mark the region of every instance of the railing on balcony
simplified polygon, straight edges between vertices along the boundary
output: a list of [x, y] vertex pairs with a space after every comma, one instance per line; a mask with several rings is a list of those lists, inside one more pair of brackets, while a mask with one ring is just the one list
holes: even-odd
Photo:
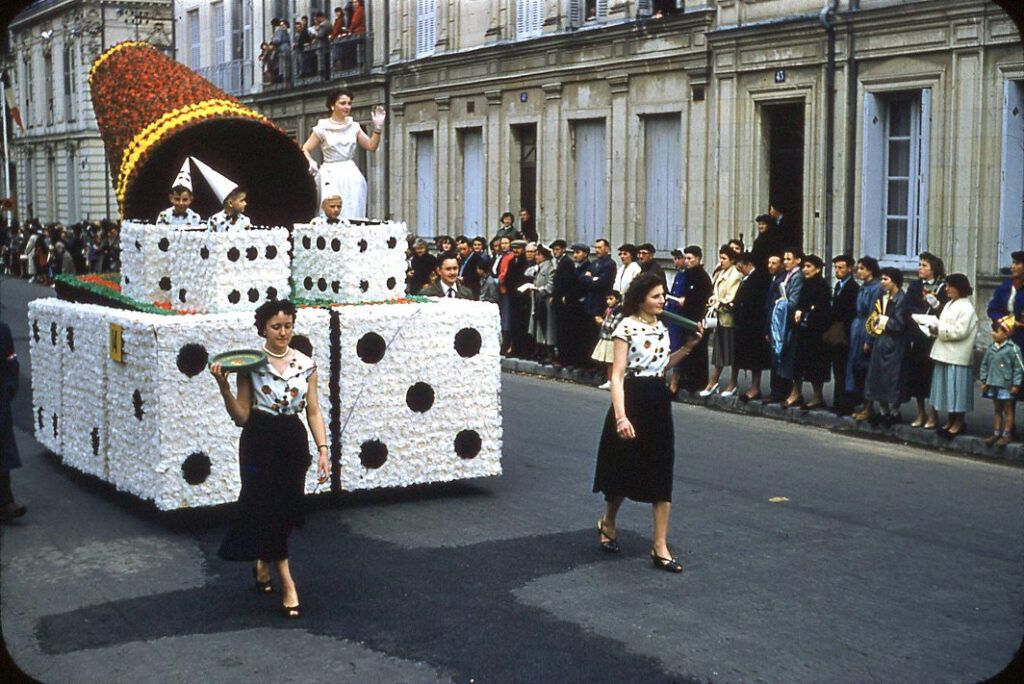
[[315, 44], [295, 49], [277, 49], [264, 59], [263, 81], [265, 89], [276, 89], [334, 80], [364, 73], [367, 64], [366, 51], [367, 42], [365, 34], [336, 39], [326, 44]]
[[237, 96], [248, 94], [252, 89], [253, 84], [252, 71], [252, 60], [245, 60], [239, 59], [211, 66], [197, 69], [199, 74], [230, 95]]

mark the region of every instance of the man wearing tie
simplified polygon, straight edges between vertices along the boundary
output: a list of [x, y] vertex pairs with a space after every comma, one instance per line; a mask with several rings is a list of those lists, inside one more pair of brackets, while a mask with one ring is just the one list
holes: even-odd
[[423, 296], [474, 300], [472, 292], [469, 288], [458, 282], [459, 264], [456, 256], [448, 256], [443, 258], [436, 270], [438, 278], [435, 282], [421, 290], [419, 294]]
[[859, 287], [853, 277], [854, 260], [851, 255], [843, 254], [832, 259], [836, 283], [833, 292], [830, 328], [826, 332], [824, 340], [828, 346], [834, 380], [833, 399], [833, 412], [838, 416], [849, 415], [858, 401], [854, 393], [845, 391], [845, 375], [849, 354], [850, 326], [856, 315], [856, 304]]

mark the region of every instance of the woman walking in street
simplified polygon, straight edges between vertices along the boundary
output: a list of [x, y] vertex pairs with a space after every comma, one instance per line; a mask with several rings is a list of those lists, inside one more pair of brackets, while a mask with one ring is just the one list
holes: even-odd
[[297, 590], [290, 571], [287, 540], [292, 528], [302, 528], [304, 522], [303, 503], [305, 476], [310, 464], [307, 434], [297, 414], [304, 411], [318, 450], [317, 473], [319, 482], [326, 482], [329, 474], [328, 448], [324, 421], [320, 411], [317, 386], [317, 366], [310, 357], [290, 347], [296, 315], [296, 307], [287, 300], [269, 300], [255, 311], [255, 323], [259, 335], [265, 338], [263, 349], [269, 358], [251, 371], [238, 373], [237, 394], [232, 394], [227, 374], [218, 362], [209, 369], [217, 382], [227, 411], [236, 424], [243, 427], [239, 443], [239, 460], [241, 479], [237, 524], [229, 531], [218, 552], [221, 559], [237, 561], [252, 561], [257, 593], [271, 593], [270, 563], [276, 566], [281, 584], [283, 615], [288, 618], [300, 618], [301, 612]]
[[593, 491], [604, 493], [606, 504], [604, 515], [598, 522], [601, 548], [606, 552], [618, 553], [620, 548], [616, 540], [616, 516], [624, 498], [652, 504], [653, 522], [653, 537], [650, 555], [655, 567], [674, 573], [682, 572], [683, 567], [671, 554], [666, 541], [671, 507], [674, 461], [674, 437], [671, 396], [664, 382], [664, 371], [679, 362], [699, 341], [701, 335], [695, 335], [688, 344], [670, 354], [668, 329], [658, 319], [665, 305], [665, 288], [663, 278], [654, 274], [641, 274], [633, 280], [624, 298], [623, 319], [613, 333], [613, 363], [611, 383], [611, 405], [606, 416], [599, 447]]

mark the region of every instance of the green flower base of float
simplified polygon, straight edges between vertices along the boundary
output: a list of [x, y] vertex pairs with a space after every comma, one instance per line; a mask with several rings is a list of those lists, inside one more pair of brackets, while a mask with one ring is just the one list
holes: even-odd
[[55, 290], [59, 299], [85, 304], [91, 304], [125, 310], [129, 310], [162, 315], [184, 315], [173, 308], [163, 308], [150, 303], [140, 302], [124, 295], [120, 290], [122, 277], [117, 273], [94, 275], [81, 275], [62, 274], [55, 276]]

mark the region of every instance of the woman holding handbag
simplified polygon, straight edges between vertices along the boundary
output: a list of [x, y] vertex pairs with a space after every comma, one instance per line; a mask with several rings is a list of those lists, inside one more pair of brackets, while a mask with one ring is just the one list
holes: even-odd
[[735, 396], [738, 379], [738, 368], [734, 365], [735, 343], [735, 336], [733, 314], [733, 302], [743, 277], [734, 264], [738, 255], [730, 245], [721, 245], [719, 252], [719, 266], [712, 278], [712, 296], [708, 303], [708, 313], [705, 320], [705, 328], [715, 327], [712, 344], [712, 359], [713, 369], [707, 386], [698, 394], [702, 397], [710, 396], [718, 390], [720, 377], [726, 365], [731, 367], [730, 383], [720, 396], [729, 397]]

